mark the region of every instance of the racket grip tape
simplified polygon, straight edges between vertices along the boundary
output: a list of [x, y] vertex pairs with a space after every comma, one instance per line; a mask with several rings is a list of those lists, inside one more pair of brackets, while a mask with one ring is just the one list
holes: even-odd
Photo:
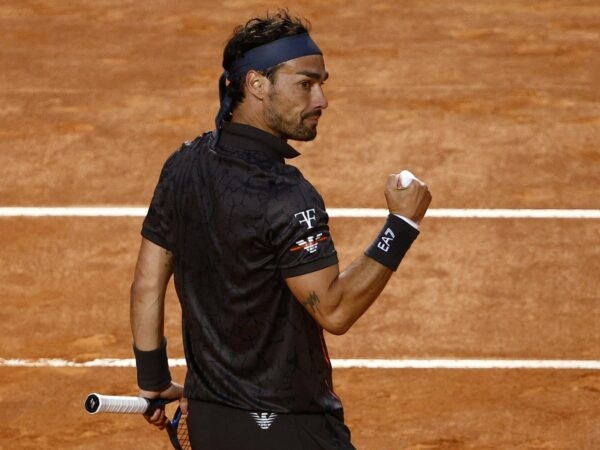
[[131, 414], [140, 413], [145, 414], [150, 408], [151, 402], [147, 399], [141, 397], [129, 396], [114, 396], [92, 393], [87, 396], [84, 406], [87, 412], [91, 414], [102, 413], [126, 413]]

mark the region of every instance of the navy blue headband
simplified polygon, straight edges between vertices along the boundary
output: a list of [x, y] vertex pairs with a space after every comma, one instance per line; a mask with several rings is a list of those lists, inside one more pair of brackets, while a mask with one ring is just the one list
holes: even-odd
[[264, 45], [254, 48], [248, 51], [240, 58], [233, 62], [228, 72], [228, 79], [231, 80], [240, 76], [252, 69], [261, 71], [282, 63], [299, 57], [316, 54], [323, 54], [307, 33], [282, 38]]
[[215, 119], [217, 138], [223, 120], [231, 111], [233, 100], [227, 95], [226, 84], [226, 80], [232, 80], [244, 75], [250, 70], [255, 70], [262, 71], [287, 61], [304, 56], [322, 54], [321, 50], [317, 46], [307, 33], [285, 37], [249, 50], [240, 58], [234, 61], [228, 71], [223, 72], [219, 80], [220, 109]]

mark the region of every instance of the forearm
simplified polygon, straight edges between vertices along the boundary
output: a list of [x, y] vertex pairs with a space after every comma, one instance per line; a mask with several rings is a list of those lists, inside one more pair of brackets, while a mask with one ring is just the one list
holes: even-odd
[[134, 276], [130, 292], [130, 323], [135, 346], [139, 349], [146, 351], [158, 348], [162, 343], [164, 332], [164, 308], [165, 294], [172, 271], [172, 257], [171, 253], [147, 240], [142, 239]]
[[133, 348], [136, 359], [138, 385], [142, 390], [160, 392], [166, 389], [171, 385], [171, 381], [166, 350], [166, 341], [164, 337], [164, 305], [166, 288], [172, 273], [172, 257], [171, 253], [147, 240], [142, 240], [130, 293], [130, 322], [134, 344]]
[[343, 324], [341, 328], [345, 331], [349, 328], [360, 318], [379, 296], [389, 281], [393, 271], [378, 263], [365, 255], [361, 255], [334, 280], [328, 293], [334, 300], [327, 312], [334, 321]]
[[139, 349], [145, 351], [152, 350], [158, 348], [162, 343], [164, 335], [164, 292], [157, 292], [153, 289], [141, 286], [134, 281], [131, 288], [130, 305], [130, 322], [134, 344]]
[[133, 346], [136, 362], [138, 384], [144, 395], [152, 397], [152, 392], [157, 393], [169, 387], [171, 383], [171, 376], [169, 371], [166, 347], [166, 341], [164, 337], [164, 291], [158, 291], [154, 289], [144, 288], [134, 281], [131, 291], [130, 318], [133, 337]]

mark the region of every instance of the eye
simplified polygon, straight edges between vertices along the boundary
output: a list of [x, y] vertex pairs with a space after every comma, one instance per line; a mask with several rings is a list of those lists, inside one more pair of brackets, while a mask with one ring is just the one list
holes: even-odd
[[302, 88], [305, 89], [309, 90], [312, 86], [312, 81], [308, 80], [304, 80], [299, 83]]

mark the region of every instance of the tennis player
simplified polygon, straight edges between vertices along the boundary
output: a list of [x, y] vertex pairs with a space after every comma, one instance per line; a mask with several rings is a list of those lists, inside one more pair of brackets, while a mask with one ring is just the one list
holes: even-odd
[[[142, 241], [131, 291], [131, 319], [140, 395], [152, 398], [178, 398], [183, 395], [192, 447], [197, 449], [270, 450], [353, 449], [341, 402], [333, 387], [331, 366], [322, 330], [335, 334], [344, 334], [377, 298], [419, 233], [418, 227], [432, 199], [426, 184], [413, 182], [406, 187], [399, 185], [397, 174], [381, 179], [390, 214], [370, 246], [347, 269], [340, 271], [323, 198], [295, 167], [285, 162], [300, 155], [287, 141], [310, 141], [316, 137], [319, 120], [328, 105], [323, 86], [328, 77], [322, 52], [310, 36], [307, 23], [281, 11], [263, 18], [255, 18], [236, 28], [224, 49], [220, 91], [221, 105], [214, 130], [186, 143], [165, 162], [142, 228]], [[187, 372], [183, 389], [170, 378], [163, 324], [165, 291], [172, 274], [182, 310], [184, 344]], [[160, 410], [147, 420], [160, 427], [164, 425], [165, 415]]]

